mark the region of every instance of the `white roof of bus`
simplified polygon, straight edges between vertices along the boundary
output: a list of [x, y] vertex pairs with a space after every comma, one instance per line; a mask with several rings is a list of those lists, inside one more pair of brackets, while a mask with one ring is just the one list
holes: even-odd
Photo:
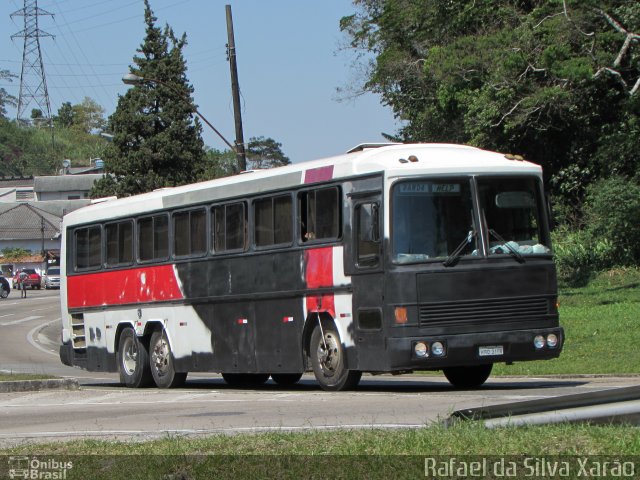
[[386, 178], [391, 179], [401, 176], [458, 174], [523, 173], [541, 176], [541, 166], [501, 154], [467, 146], [446, 144], [392, 144], [381, 146], [374, 144], [363, 144], [342, 155], [265, 170], [250, 171], [242, 174], [178, 187], [160, 189], [149, 193], [101, 202], [77, 210], [64, 217], [65, 225], [78, 224], [106, 218], [113, 218], [153, 211], [177, 205], [214, 201], [218, 198], [235, 197], [296, 186], [304, 184], [305, 172], [330, 169], [330, 178], [337, 179], [384, 171]]

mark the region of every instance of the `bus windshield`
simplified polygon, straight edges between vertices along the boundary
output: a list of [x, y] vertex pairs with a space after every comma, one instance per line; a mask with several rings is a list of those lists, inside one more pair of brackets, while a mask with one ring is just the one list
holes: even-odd
[[459, 249], [456, 255], [467, 255], [477, 252], [477, 237], [473, 219], [473, 206], [469, 178], [455, 178], [445, 179], [402, 182], [394, 185], [392, 197], [392, 245], [394, 260], [398, 263], [408, 263], [447, 258]]
[[[451, 178], [445, 179], [399, 182], [392, 189], [392, 244], [393, 260], [397, 263], [412, 263], [433, 260], [445, 260], [445, 265], [449, 266], [453, 260], [463, 256], [480, 256], [482, 251], [480, 241], [479, 228], [475, 225], [474, 206], [470, 178]], [[477, 181], [482, 225], [489, 243], [486, 248], [488, 255], [510, 254], [522, 260], [524, 255], [550, 254], [548, 229], [541, 218], [542, 204], [536, 178], [490, 177], [478, 177]]]
[[543, 204], [538, 186], [538, 180], [531, 178], [519, 178], [504, 177], [500, 178], [478, 178], [478, 189], [483, 220], [488, 230], [489, 244], [488, 255], [513, 254], [519, 255], [548, 254], [551, 252], [547, 224], [540, 218]]

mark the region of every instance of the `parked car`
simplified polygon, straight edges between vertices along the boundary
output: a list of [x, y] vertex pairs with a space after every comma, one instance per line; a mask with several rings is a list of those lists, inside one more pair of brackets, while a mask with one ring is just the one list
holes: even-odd
[[0, 298], [7, 298], [10, 292], [10, 287], [9, 282], [4, 276], [0, 276]]
[[49, 267], [47, 271], [42, 278], [42, 284], [45, 289], [60, 288], [60, 267]]
[[20, 281], [19, 277], [21, 272], [24, 271], [28, 276], [25, 280], [25, 285], [34, 289], [34, 288], [41, 289], [41, 276], [33, 269], [24, 269], [19, 271], [18, 271], [12, 280], [13, 288], [15, 289], [19, 288]]

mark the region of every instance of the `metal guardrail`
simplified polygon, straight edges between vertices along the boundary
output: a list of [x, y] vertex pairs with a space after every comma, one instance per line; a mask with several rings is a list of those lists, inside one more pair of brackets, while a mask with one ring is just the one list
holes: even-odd
[[575, 394], [543, 399], [459, 410], [452, 413], [449, 418], [445, 420], [445, 425], [450, 425], [461, 420], [472, 420], [483, 421], [486, 428], [494, 428], [504, 426], [527, 425], [572, 422], [633, 424], [640, 425], [640, 386], [611, 389], [581, 394]]

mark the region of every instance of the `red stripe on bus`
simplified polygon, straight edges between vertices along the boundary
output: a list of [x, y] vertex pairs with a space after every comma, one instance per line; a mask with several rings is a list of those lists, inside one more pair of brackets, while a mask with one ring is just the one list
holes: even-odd
[[333, 165], [328, 166], [311, 169], [305, 171], [304, 182], [305, 184], [318, 182], [330, 180], [333, 178]]
[[[324, 248], [311, 249], [305, 250], [305, 280], [308, 288], [312, 288], [334, 287], [333, 274], [333, 247], [322, 247]], [[308, 312], [327, 312], [335, 318], [335, 310], [334, 293], [311, 296], [306, 297], [306, 307]]]
[[147, 267], [122, 270], [91, 273], [71, 276], [67, 277], [67, 300], [69, 308], [78, 308], [173, 300], [184, 298], [172, 266], [167, 264], [161, 266]]

